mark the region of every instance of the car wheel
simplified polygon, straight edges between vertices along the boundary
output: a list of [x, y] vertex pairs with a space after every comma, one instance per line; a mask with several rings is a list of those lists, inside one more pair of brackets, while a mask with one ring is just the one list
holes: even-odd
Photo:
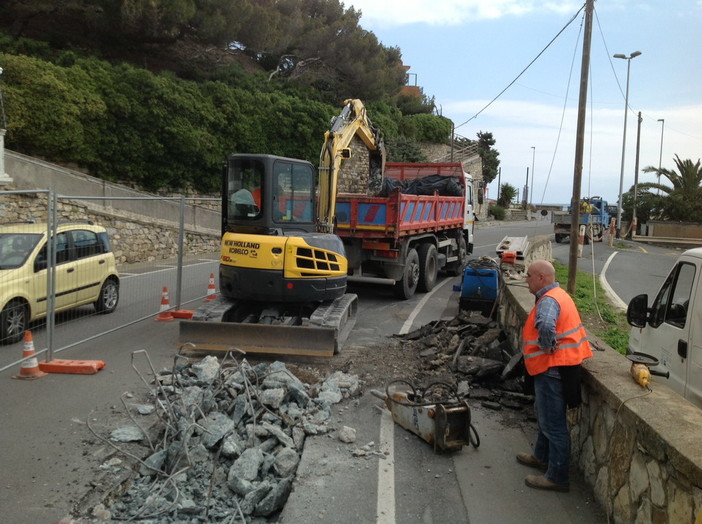
[[418, 252], [419, 260], [419, 273], [418, 290], [422, 292], [427, 292], [432, 290], [435, 286], [437, 281], [438, 267], [438, 256], [436, 246], [432, 243], [424, 243], [419, 246]]
[[15, 343], [21, 340], [28, 326], [29, 316], [27, 305], [19, 300], [13, 300], [7, 304], [0, 314], [0, 343], [5, 344], [10, 344]]
[[412, 248], [407, 254], [405, 266], [402, 278], [395, 283], [393, 291], [396, 297], [403, 300], [411, 298], [416, 291], [419, 280], [420, 269], [419, 264], [419, 257], [416, 250]]
[[116, 309], [119, 299], [119, 284], [113, 279], [107, 279], [104, 283], [100, 291], [98, 299], [94, 302], [94, 306], [97, 312], [101, 314], [107, 314], [112, 312]]

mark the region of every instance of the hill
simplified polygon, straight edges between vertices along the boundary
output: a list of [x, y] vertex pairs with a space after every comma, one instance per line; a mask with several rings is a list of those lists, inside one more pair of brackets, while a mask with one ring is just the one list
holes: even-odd
[[[324, 132], [346, 98], [362, 98], [374, 125], [383, 133], [390, 161], [426, 161], [419, 143], [448, 144], [453, 122], [435, 114], [434, 100], [420, 91], [411, 96], [399, 94], [407, 78], [400, 49], [382, 46], [373, 33], [359, 26], [360, 13], [336, 0], [275, 0], [197, 0], [138, 2], [41, 0], [29, 3], [19, 0], [8, 0], [0, 13], [0, 66], [6, 71], [0, 78], [7, 122], [6, 146], [21, 153], [77, 167], [94, 176], [135, 186], [150, 191], [218, 191], [220, 163], [230, 152], [267, 153], [306, 159], [316, 165]], [[491, 135], [478, 136], [485, 181], [493, 180], [498, 162]], [[470, 147], [474, 141], [462, 139], [457, 148]]]

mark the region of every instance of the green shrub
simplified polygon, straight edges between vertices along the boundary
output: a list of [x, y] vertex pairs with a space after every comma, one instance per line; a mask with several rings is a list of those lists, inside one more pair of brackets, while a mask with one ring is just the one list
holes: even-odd
[[490, 206], [489, 204], [489, 209], [488, 214], [493, 216], [496, 220], [504, 220], [506, 215], [506, 210], [502, 207], [497, 205], [491, 204]]

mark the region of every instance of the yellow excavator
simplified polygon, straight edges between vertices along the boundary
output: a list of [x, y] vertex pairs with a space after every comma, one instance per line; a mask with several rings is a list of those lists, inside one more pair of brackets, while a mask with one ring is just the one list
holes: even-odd
[[196, 311], [192, 320], [181, 320], [179, 340], [180, 348], [226, 351], [234, 348], [253, 353], [328, 356], [338, 352], [356, 322], [357, 295], [346, 293], [347, 265], [343, 243], [334, 233], [336, 199], [339, 171], [343, 160], [350, 157], [350, 142], [358, 135], [369, 150], [369, 170], [382, 177], [385, 153], [378, 131], [372, 125], [360, 100], [346, 100], [339, 116], [333, 118], [321, 152], [318, 178], [313, 165], [307, 161], [264, 154], [234, 154], [228, 157], [223, 170], [222, 203], [222, 233], [219, 275], [220, 294], [217, 299], [207, 302]]

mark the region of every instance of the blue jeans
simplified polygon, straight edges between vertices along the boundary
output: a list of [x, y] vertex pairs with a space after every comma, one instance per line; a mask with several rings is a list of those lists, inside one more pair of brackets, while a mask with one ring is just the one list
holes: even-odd
[[538, 433], [533, 456], [549, 465], [545, 477], [552, 482], [562, 484], [569, 483], [570, 438], [567, 425], [566, 412], [566, 403], [564, 398], [562, 382], [556, 368], [552, 368], [548, 371], [534, 376], [535, 402], [535, 408], [538, 425]]

